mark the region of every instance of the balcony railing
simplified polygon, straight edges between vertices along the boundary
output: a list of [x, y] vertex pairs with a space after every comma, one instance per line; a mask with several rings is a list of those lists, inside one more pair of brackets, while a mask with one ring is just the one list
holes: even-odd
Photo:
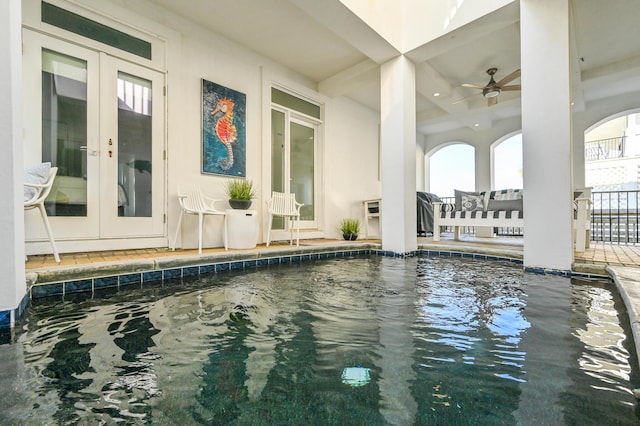
[[593, 161], [620, 158], [625, 156], [626, 136], [598, 140], [597, 141], [585, 142], [585, 161]]
[[640, 218], [638, 206], [639, 206], [640, 194], [640, 190], [624, 190], [622, 191], [604, 191], [592, 193], [591, 232], [591, 240], [620, 244], [640, 244]]

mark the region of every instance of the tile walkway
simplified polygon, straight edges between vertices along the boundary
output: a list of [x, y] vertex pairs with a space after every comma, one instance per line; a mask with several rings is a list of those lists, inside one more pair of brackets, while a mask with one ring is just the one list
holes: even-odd
[[[115, 264], [126, 261], [172, 257], [193, 257], [198, 255], [197, 249], [189, 249], [172, 251], [167, 248], [152, 248], [148, 249], [124, 250], [97, 252], [69, 253], [60, 255], [61, 261], [59, 265], [55, 262], [52, 255], [41, 255], [29, 256], [26, 265], [27, 272], [41, 270], [61, 270], [65, 268], [110, 263]], [[429, 249], [473, 251], [477, 249], [488, 250], [498, 253], [512, 254], [521, 257], [523, 250], [523, 239], [519, 237], [503, 237], [488, 239], [469, 236], [462, 236], [460, 241], [454, 241], [451, 235], [444, 234], [440, 242], [434, 243], [431, 237], [418, 237], [418, 247]], [[599, 242], [591, 242], [591, 246], [583, 253], [575, 253], [575, 264], [596, 265], [601, 267], [610, 266], [640, 267], [640, 246], [620, 245], [607, 244]], [[255, 249], [247, 250], [230, 250], [226, 251], [222, 248], [211, 248], [203, 249], [203, 256], [210, 256], [234, 254], [240, 256], [244, 253], [255, 253], [255, 251], [266, 253], [289, 246], [288, 242], [276, 242], [267, 248], [264, 244], [257, 245]], [[301, 240], [300, 245], [302, 251], [306, 247], [320, 247], [344, 243], [342, 240], [320, 239], [316, 240]], [[368, 243], [379, 244], [381, 240], [358, 240], [356, 244]]]

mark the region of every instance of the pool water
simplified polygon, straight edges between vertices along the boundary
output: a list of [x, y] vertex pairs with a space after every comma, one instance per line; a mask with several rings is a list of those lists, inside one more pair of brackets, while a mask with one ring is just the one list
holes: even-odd
[[0, 345], [0, 424], [109, 424], [350, 425], [639, 424], [640, 418], [632, 390], [639, 383], [637, 360], [623, 304], [613, 284], [522, 273], [522, 267], [503, 262], [444, 258], [413, 258], [357, 257], [272, 266], [260, 269], [219, 273], [191, 281], [176, 281], [123, 292], [111, 291], [56, 300], [36, 300], [30, 307], [24, 323]]

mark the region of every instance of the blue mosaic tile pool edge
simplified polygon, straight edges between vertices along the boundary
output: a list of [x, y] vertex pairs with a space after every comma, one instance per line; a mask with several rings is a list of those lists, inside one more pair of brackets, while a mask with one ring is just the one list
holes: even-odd
[[[512, 257], [448, 250], [439, 250], [419, 249], [415, 251], [404, 253], [399, 253], [373, 248], [363, 248], [361, 249], [331, 250], [308, 253], [283, 254], [242, 260], [238, 259], [232, 259], [201, 265], [192, 265], [132, 273], [128, 272], [121, 274], [32, 285], [23, 299], [19, 307], [13, 310], [0, 311], [0, 329], [10, 328], [22, 315], [29, 301], [34, 299], [78, 293], [91, 292], [105, 288], [124, 288], [131, 285], [141, 285], [148, 283], [174, 279], [179, 279], [220, 272], [267, 266], [277, 264], [299, 263], [303, 261], [366, 255], [372, 255], [397, 258], [405, 258], [419, 256], [431, 256], [458, 257], [497, 261], [504, 261], [522, 265], [522, 259]], [[537, 268], [525, 267], [524, 271], [528, 273], [558, 275], [568, 277], [574, 277], [604, 279], [611, 279], [607, 276], [598, 274]]]
[[11, 329], [17, 320], [20, 319], [25, 311], [30, 300], [29, 294], [25, 294], [17, 308], [8, 310], [0, 310], [0, 330], [7, 330]]

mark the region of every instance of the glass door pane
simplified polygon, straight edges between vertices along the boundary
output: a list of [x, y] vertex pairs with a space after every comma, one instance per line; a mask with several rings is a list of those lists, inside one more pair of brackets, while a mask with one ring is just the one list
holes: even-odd
[[117, 209], [119, 217], [151, 217], [152, 198], [152, 100], [151, 81], [119, 72], [117, 81], [118, 103], [118, 171], [117, 175], [118, 195]]
[[[301, 209], [300, 227], [309, 229], [317, 227], [316, 208], [316, 125], [302, 117], [293, 117], [290, 111], [272, 108], [271, 117], [271, 190], [276, 191], [295, 194], [297, 201], [304, 204]], [[275, 217], [272, 229], [285, 229], [285, 220]]]
[[[30, 125], [23, 128], [24, 152], [25, 164], [49, 162], [58, 169], [55, 181], [45, 204], [55, 239], [59, 241], [82, 239], [87, 240], [97, 238], [99, 234], [100, 194], [99, 190], [100, 174], [98, 142], [101, 116], [98, 106], [100, 83], [100, 58], [97, 52], [25, 29], [23, 33], [23, 117], [30, 119]], [[40, 241], [47, 236], [39, 216], [28, 212], [25, 215], [25, 229], [27, 241]]]
[[296, 200], [304, 204], [301, 209], [301, 221], [311, 221], [315, 220], [315, 129], [302, 123], [292, 122], [290, 128], [290, 191], [296, 194]]
[[87, 61], [46, 49], [42, 49], [42, 161], [49, 162], [58, 167], [57, 175], [54, 186], [45, 204], [49, 216], [87, 216]]
[[164, 75], [159, 72], [103, 54], [101, 66], [101, 109], [102, 113], [101, 128], [101, 168], [103, 172], [101, 178], [102, 211], [100, 219], [100, 236], [107, 238], [158, 237], [164, 236], [164, 151], [165, 147], [164, 128]]
[[[286, 192], [285, 185], [285, 115], [282, 111], [272, 110], [272, 116], [271, 155], [271, 185], [272, 191], [282, 192]], [[285, 220], [281, 217], [273, 217], [272, 229], [284, 229]]]
[[273, 191], [281, 192], [285, 192], [285, 115], [282, 111], [272, 110], [272, 124], [271, 147], [271, 187]]

